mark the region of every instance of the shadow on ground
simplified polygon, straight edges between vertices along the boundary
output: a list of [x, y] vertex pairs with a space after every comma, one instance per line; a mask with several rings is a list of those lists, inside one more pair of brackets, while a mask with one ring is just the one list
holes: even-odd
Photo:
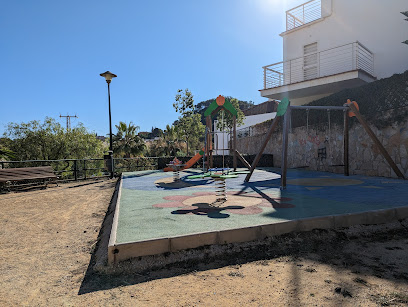
[[168, 182], [164, 181], [163, 182], [157, 181], [155, 183], [156, 187], [159, 187], [164, 189], [165, 190], [173, 190], [186, 188], [191, 187], [202, 187], [211, 185], [214, 181], [211, 179], [207, 179], [190, 181], [186, 181], [187, 176], [183, 176], [180, 180], [176, 181], [169, 181], [174, 179], [170, 178], [163, 178], [168, 180], [166, 181]]
[[203, 216], [206, 216], [210, 218], [228, 218], [230, 215], [226, 213], [220, 212], [222, 211], [232, 209], [239, 210], [237, 209], [242, 209], [245, 207], [239, 206], [224, 206], [216, 207], [211, 205], [207, 203], [197, 203], [193, 206], [197, 208], [189, 209], [179, 209], [171, 212], [171, 214], [191, 214]]
[[[408, 264], [405, 259], [408, 252], [408, 220], [381, 225], [357, 226], [340, 230], [315, 230], [307, 232], [293, 233], [254, 242], [213, 246], [206, 246], [191, 250], [141, 258], [123, 262], [118, 265], [110, 267], [106, 266], [107, 254], [107, 242], [109, 238], [110, 226], [113, 215], [116, 191], [114, 195], [100, 232], [100, 239], [93, 253], [78, 293], [79, 295], [124, 286], [133, 285], [149, 281], [219, 268], [231, 265], [239, 265], [255, 261], [260, 265], [267, 265], [267, 261], [283, 257], [295, 267], [300, 259], [308, 259], [332, 266], [348, 270], [353, 273], [370, 275], [408, 285]], [[345, 283], [343, 288], [337, 290], [345, 297], [353, 292], [353, 284]], [[294, 269], [293, 274], [293, 280], [295, 284], [299, 281]], [[364, 279], [355, 281], [364, 283]]]

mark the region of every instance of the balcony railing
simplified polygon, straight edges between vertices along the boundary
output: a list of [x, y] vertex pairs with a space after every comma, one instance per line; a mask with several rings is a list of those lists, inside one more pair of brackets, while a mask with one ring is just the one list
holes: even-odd
[[307, 54], [305, 56], [290, 60], [276, 63], [269, 65], [263, 67], [264, 73], [264, 89], [273, 88], [318, 78], [355, 70], [363, 70], [374, 77], [374, 60], [373, 53], [359, 42], [354, 42], [326, 50]]
[[311, 0], [290, 10], [286, 11], [286, 31], [288, 31], [295, 28], [318, 19], [322, 17], [321, 8], [321, 0]]

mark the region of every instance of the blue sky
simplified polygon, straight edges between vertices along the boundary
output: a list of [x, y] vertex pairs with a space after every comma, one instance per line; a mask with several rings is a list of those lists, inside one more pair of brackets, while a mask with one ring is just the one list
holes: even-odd
[[118, 75], [111, 83], [112, 123], [116, 125], [119, 121], [132, 122], [141, 127], [141, 131], [149, 131], [153, 126], [163, 128], [178, 117], [172, 106], [177, 89], [190, 88], [197, 103], [215, 97], [221, 94], [259, 103], [264, 101], [258, 91], [262, 86], [262, 66], [282, 60], [282, 39], [279, 35], [285, 28], [285, 11], [306, 1], [300, 0], [172, 0], [116, 0], [80, 1], [30, 0], [10, 1], [2, 0], [0, 13], [0, 57], [2, 61], [0, 77], [0, 134], [3, 133], [8, 122], [25, 122], [52, 117], [65, 124], [59, 115], [76, 115], [80, 118], [72, 120], [72, 125], [80, 121], [88, 128], [100, 135], [108, 134], [108, 103], [106, 82], [99, 74], [108, 70]]

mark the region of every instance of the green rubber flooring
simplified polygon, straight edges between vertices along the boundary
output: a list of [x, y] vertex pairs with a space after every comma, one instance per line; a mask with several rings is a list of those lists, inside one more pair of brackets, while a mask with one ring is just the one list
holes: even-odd
[[354, 176], [345, 177], [341, 175], [328, 173], [296, 170], [289, 170], [287, 190], [279, 190], [280, 176], [277, 169], [256, 169], [249, 183], [244, 182], [245, 174], [226, 180], [227, 202], [214, 205], [216, 184], [211, 178], [199, 179], [187, 179], [187, 176], [200, 173], [200, 170], [190, 170], [180, 173], [181, 179], [178, 183], [172, 183], [173, 174], [160, 171], [146, 171], [123, 173], [120, 198], [118, 203], [119, 211], [115, 244], [134, 242], [146, 240], [233, 229], [299, 219], [362, 212], [408, 206], [408, 182], [402, 180], [385, 178]]

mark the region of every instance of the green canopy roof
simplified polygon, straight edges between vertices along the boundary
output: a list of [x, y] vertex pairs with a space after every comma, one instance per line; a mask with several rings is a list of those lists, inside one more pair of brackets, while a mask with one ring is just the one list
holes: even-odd
[[[235, 108], [233, 106], [228, 99], [225, 99], [225, 103], [221, 106], [228, 111], [233, 115], [237, 116], [237, 112]], [[217, 105], [216, 100], [214, 100], [206, 110], [204, 114], [204, 116], [210, 116], [214, 110], [216, 110], [218, 107], [218, 103]]]

